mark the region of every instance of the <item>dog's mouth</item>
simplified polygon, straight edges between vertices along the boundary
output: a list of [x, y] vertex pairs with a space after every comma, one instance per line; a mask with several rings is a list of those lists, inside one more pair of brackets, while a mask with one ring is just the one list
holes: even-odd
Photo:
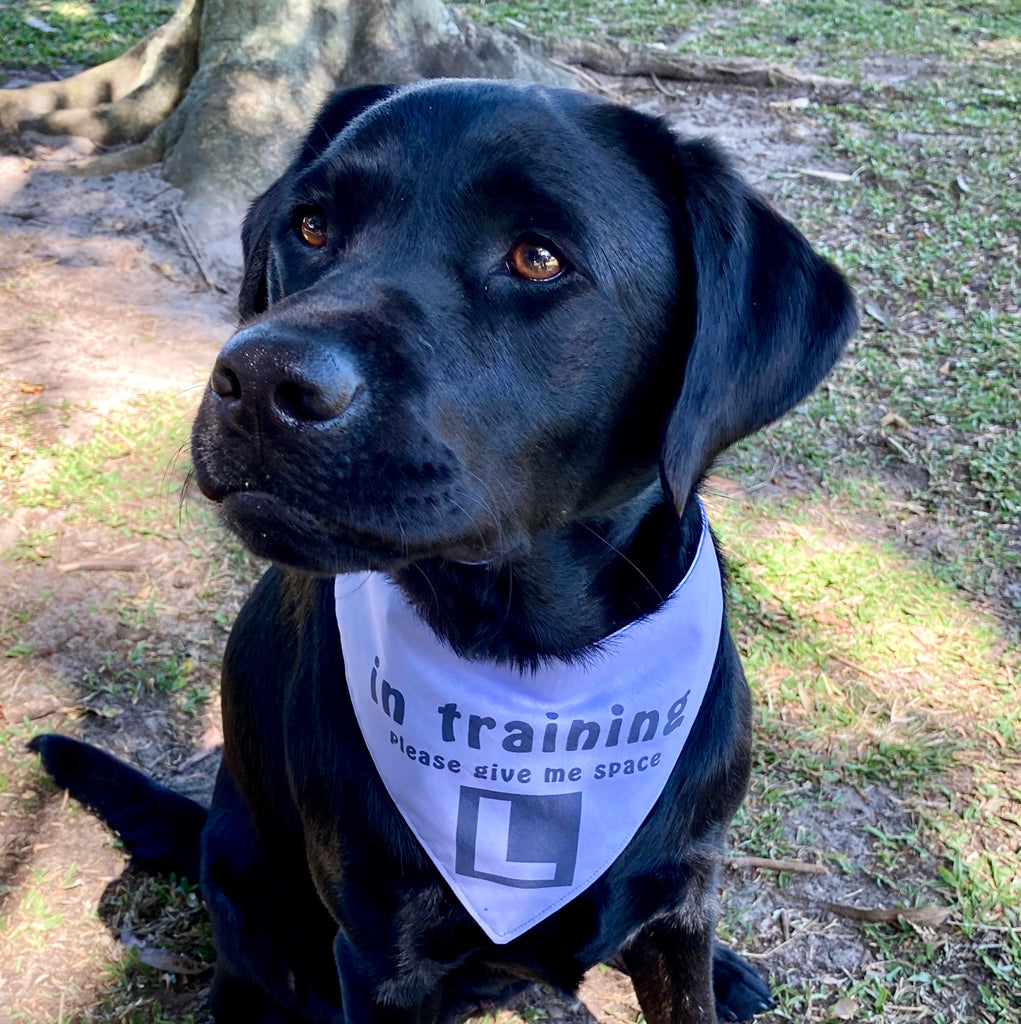
[[219, 496], [222, 520], [253, 554], [285, 566], [318, 575], [334, 575], [347, 572], [371, 571], [394, 572], [414, 562], [437, 557], [470, 564], [488, 563], [496, 557], [496, 551], [477, 530], [470, 536], [447, 536], [432, 538], [413, 538], [403, 534], [394, 535], [345, 522], [323, 520], [314, 514], [267, 491], [247, 489]]
[[325, 524], [312, 514], [265, 491], [245, 490], [225, 495], [220, 502], [221, 516], [225, 523], [253, 554], [283, 565], [321, 575], [332, 575], [342, 572], [385, 569], [408, 560], [398, 547], [362, 531], [347, 529], [340, 531], [333, 524]]
[[323, 576], [362, 571], [396, 572], [413, 563], [437, 559], [468, 564], [488, 564], [522, 548], [521, 529], [508, 530], [492, 504], [462, 478], [456, 459], [444, 450], [416, 452], [415, 457], [405, 457], [398, 446], [393, 452], [362, 448], [352, 457], [343, 445], [275, 445], [265, 458], [248, 443], [238, 443], [233, 435], [198, 427], [203, 422], [201, 410], [193, 441], [193, 479], [204, 496], [220, 506], [221, 519], [253, 554], [288, 568]]

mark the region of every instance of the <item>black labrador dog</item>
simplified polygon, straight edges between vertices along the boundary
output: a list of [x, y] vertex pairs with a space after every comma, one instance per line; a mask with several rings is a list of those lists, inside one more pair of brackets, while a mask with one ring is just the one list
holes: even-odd
[[[582, 94], [511, 83], [446, 81], [340, 91], [327, 102], [289, 169], [251, 208], [245, 223], [241, 327], [219, 356], [193, 430], [194, 477], [247, 547], [273, 562], [243, 609], [228, 644], [223, 671], [224, 759], [209, 812], [89, 747], [52, 735], [33, 742], [53, 776], [118, 828], [139, 864], [200, 875], [219, 950], [212, 1004], [218, 1022], [430, 1022], [458, 1020], [539, 980], [573, 992], [587, 968], [606, 960], [629, 972], [649, 1024], [698, 1024], [746, 1018], [769, 1005], [768, 989], [738, 956], [714, 942], [714, 908], [724, 832], [744, 795], [749, 772], [750, 696], [722, 610], [718, 567], [695, 487], [723, 448], [783, 414], [819, 383], [857, 323], [852, 297], [841, 275], [744, 183], [710, 142], [678, 140], [661, 121]], [[597, 678], [602, 711], [584, 710], [588, 680]]]

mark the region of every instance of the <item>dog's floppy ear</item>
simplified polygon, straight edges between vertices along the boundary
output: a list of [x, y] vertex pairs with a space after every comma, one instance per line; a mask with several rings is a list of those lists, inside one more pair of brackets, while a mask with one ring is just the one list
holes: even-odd
[[661, 473], [664, 489], [681, 511], [691, 491], [722, 449], [779, 417], [812, 391], [835, 362], [858, 322], [854, 299], [840, 272], [812, 250], [805, 238], [752, 191], [709, 141], [703, 141], [673, 143], [671, 190], [676, 210], [680, 268], [695, 278], [689, 291], [682, 281], [679, 302], [694, 301], [693, 333], [679, 396], [669, 420], [661, 452]]
[[282, 176], [250, 205], [242, 226], [242, 242], [244, 261], [244, 272], [238, 300], [239, 315], [242, 321], [266, 309], [269, 301], [267, 282], [269, 247], [269, 228], [287, 188], [286, 182], [293, 175], [314, 162], [348, 123], [371, 106], [389, 96], [397, 88], [392, 85], [369, 85], [336, 91], [330, 96], [320, 110], [313, 125], [305, 137], [299, 152]]

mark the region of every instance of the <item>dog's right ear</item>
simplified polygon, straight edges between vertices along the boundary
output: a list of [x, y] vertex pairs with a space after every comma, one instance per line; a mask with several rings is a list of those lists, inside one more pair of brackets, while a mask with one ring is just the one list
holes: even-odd
[[392, 85], [369, 85], [336, 91], [320, 110], [313, 125], [305, 137], [299, 152], [282, 176], [251, 204], [244, 220], [241, 233], [244, 261], [244, 272], [238, 300], [239, 315], [242, 322], [265, 310], [269, 304], [267, 277], [269, 254], [269, 230], [290, 176], [312, 164], [327, 148], [344, 127], [365, 110], [392, 94], [397, 87]]

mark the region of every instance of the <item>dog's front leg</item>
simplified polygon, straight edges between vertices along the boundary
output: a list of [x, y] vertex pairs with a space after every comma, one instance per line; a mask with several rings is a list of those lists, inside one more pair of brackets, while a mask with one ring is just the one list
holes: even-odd
[[342, 929], [334, 940], [335, 959], [341, 989], [344, 1024], [435, 1024], [440, 1009], [442, 976], [437, 977], [429, 970], [430, 962], [424, 960], [411, 970], [406, 965], [380, 963], [383, 958], [359, 950]]
[[717, 1024], [712, 974], [713, 925], [709, 914], [705, 923], [693, 921], [685, 915], [675, 914], [654, 921], [644, 927], [620, 953], [620, 959], [631, 978], [641, 1008], [648, 1024]]

